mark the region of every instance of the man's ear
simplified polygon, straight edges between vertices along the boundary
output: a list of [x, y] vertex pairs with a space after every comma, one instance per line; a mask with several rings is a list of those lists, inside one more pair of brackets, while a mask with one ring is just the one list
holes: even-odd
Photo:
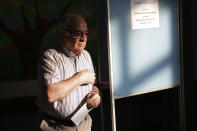
[[62, 37], [68, 36], [68, 33], [61, 29], [59, 29], [59, 31]]
[[62, 35], [65, 34], [65, 31], [60, 28], [59, 31]]

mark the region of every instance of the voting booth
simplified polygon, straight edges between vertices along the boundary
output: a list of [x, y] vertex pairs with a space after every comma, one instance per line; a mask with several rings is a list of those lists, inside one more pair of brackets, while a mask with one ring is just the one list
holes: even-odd
[[109, 46], [111, 69], [111, 80], [115, 98], [134, 95], [144, 93], [160, 90], [172, 87], [179, 84], [179, 65], [179, 55], [178, 32], [178, 22], [177, 5], [176, 0], [131, 0], [129, 1], [109, 0]]
[[[109, 85], [111, 104], [111, 112], [112, 130], [116, 131], [116, 123], [115, 119], [116, 115], [115, 106], [115, 100], [118, 99], [128, 97], [132, 97], [146, 93], [150, 93], [176, 87], [180, 85], [181, 74], [180, 69], [180, 53], [179, 30], [179, 9], [177, 0], [107, 0], [106, 5], [106, 10], [103, 5], [103, 14], [106, 11], [106, 21], [99, 23], [103, 24], [107, 24], [106, 38], [100, 37], [100, 47], [103, 47], [101, 53], [101, 60], [106, 61], [109, 71], [107, 73], [107, 67], [102, 65], [101, 67], [101, 81], [109, 81]], [[105, 79], [106, 72], [109, 76], [109, 77]], [[105, 39], [106, 43], [101, 41]], [[102, 21], [105, 16], [103, 16]], [[105, 73], [102, 73], [103, 70]]]

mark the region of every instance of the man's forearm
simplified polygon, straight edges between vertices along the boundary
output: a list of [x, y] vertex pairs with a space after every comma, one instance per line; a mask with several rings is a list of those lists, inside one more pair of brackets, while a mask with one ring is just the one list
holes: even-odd
[[71, 94], [74, 89], [78, 87], [82, 84], [83, 84], [80, 80], [79, 76], [80, 77], [77, 73], [76, 75], [75, 75], [72, 77], [66, 80], [62, 80], [62, 81], [56, 83], [50, 84], [47, 86], [47, 91], [48, 101], [51, 102], [55, 102], [55, 101], [64, 99], [66, 97]]
[[83, 70], [77, 73], [72, 77], [66, 80], [62, 80], [62, 81], [56, 83], [50, 84], [47, 86], [47, 92], [48, 100], [49, 102], [53, 102], [59, 100], [61, 100], [70, 95], [74, 89], [78, 87], [83, 84], [89, 84], [89, 83], [93, 84], [95, 80], [95, 75], [92, 71], [88, 70]]

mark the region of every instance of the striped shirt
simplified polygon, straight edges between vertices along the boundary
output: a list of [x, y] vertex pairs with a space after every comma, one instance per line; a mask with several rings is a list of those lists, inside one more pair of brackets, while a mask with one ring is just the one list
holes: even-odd
[[43, 111], [47, 113], [57, 117], [64, 118], [68, 116], [73, 113], [73, 112], [79, 105], [84, 98], [92, 89], [92, 84], [84, 85], [77, 88], [68, 96], [62, 100], [55, 101], [54, 103], [48, 103], [46, 93], [46, 89], [44, 85], [57, 82], [68, 79], [78, 72], [82, 71], [83, 70], [88, 69], [94, 72], [93, 66], [91, 58], [89, 54], [86, 50], [82, 50], [80, 54], [76, 57], [73, 52], [69, 50], [62, 46], [61, 48], [57, 49], [49, 49], [45, 51], [43, 57], [41, 57], [39, 64], [38, 71], [39, 75], [39, 86], [38, 95], [36, 103], [39, 108]]

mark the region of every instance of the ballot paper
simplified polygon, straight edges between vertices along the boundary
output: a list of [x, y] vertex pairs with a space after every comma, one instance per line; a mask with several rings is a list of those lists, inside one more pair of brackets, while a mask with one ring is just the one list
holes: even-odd
[[71, 118], [71, 119], [75, 124], [77, 127], [79, 125], [81, 121], [85, 119], [85, 118], [92, 109], [93, 108], [89, 109], [87, 107], [87, 103], [85, 103]]

